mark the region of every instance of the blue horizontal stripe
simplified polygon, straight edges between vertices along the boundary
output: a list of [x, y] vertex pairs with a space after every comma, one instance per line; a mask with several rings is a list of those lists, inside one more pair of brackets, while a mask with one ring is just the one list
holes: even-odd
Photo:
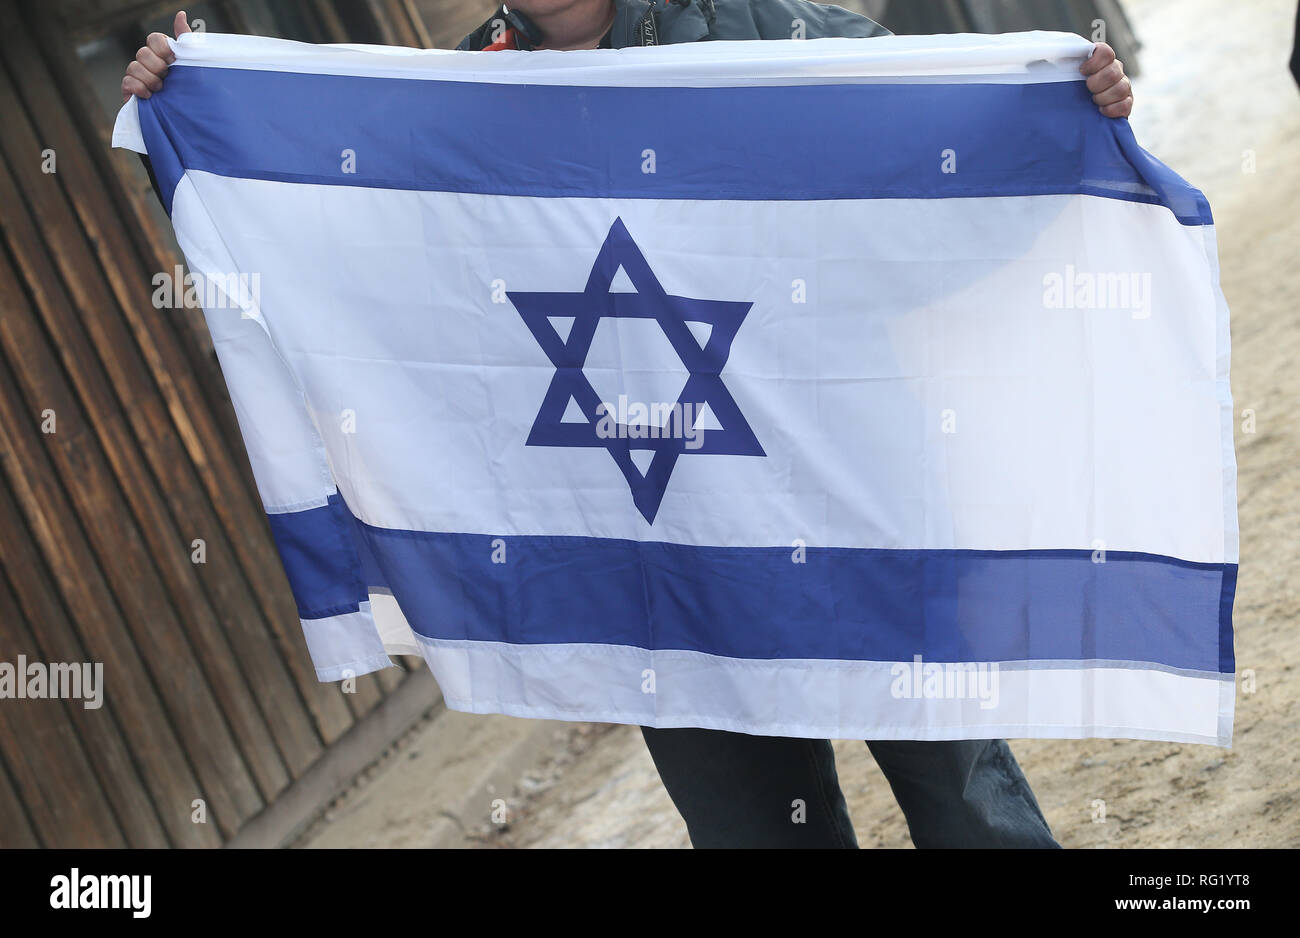
[[300, 618], [307, 619], [324, 618], [356, 611], [359, 603], [368, 599], [358, 552], [352, 515], [339, 495], [330, 496], [325, 506], [288, 513], [268, 514], [272, 535], [288, 577]]
[[[328, 508], [272, 517], [273, 529], [301, 610], [327, 610], [366, 598], [358, 583], [391, 590], [415, 632], [430, 638], [533, 644], [602, 643], [653, 649], [684, 649], [737, 658], [908, 661], [918, 654], [931, 661], [1109, 660], [1154, 663], [1174, 668], [1226, 673], [1233, 672], [1231, 617], [1236, 565], [1195, 563], [1151, 554], [1112, 551], [1098, 564], [1086, 550], [999, 551], [807, 548], [805, 563], [793, 563], [791, 549], [699, 547], [601, 538], [448, 534], [375, 528], [355, 520], [337, 495]], [[340, 525], [351, 527], [352, 544], [339, 540]]]
[[[180, 66], [171, 69], [163, 91], [139, 103], [142, 132], [169, 210], [173, 189], [187, 168], [236, 177], [316, 184], [546, 197], [777, 200], [982, 197], [1081, 193], [1167, 205], [1184, 225], [1212, 223], [1205, 197], [1137, 146], [1127, 121], [1102, 118], [1081, 81], [1022, 84], [859, 84], [705, 88], [669, 87], [613, 88], [458, 82]], [[355, 173], [344, 172], [344, 149], [355, 152]], [[952, 151], [956, 172], [942, 172], [945, 152]], [[655, 172], [644, 172], [647, 150], [654, 153]]]

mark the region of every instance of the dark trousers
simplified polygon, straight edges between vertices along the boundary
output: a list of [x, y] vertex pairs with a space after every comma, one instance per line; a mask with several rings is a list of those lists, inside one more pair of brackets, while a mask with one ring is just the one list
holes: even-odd
[[[756, 736], [708, 729], [641, 729], [663, 784], [686, 823], [695, 848], [857, 848], [857, 842], [837, 776], [832, 745], [825, 740]], [[1004, 739], [963, 741], [867, 741], [867, 745], [890, 784], [917, 847], [1058, 848], [1022, 772]]]

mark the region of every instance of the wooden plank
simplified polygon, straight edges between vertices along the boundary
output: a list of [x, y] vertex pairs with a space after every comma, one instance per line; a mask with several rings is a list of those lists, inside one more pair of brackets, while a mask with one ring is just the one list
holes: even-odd
[[[82, 700], [28, 699], [7, 699], [0, 703], [0, 753], [13, 775], [18, 794], [40, 832], [42, 841], [49, 847], [122, 847], [127, 844], [69, 718], [68, 707], [84, 708]], [[28, 629], [23, 626], [19, 610], [5, 578], [0, 575], [0, 643], [8, 663], [16, 667], [22, 655], [29, 661], [46, 664]], [[1, 827], [0, 840], [8, 840]]]
[[312, 18], [318, 25], [325, 38], [321, 41], [337, 43], [355, 41], [355, 37], [349, 36], [337, 9], [331, 0], [309, 0], [308, 5]]
[[403, 16], [413, 34], [413, 45], [422, 48], [433, 48], [432, 38], [414, 0], [395, 0], [399, 10], [399, 15]]
[[472, 0], [416, 0], [415, 5], [423, 20], [430, 35], [431, 46], [437, 48], [454, 48], [464, 36], [483, 23], [495, 11], [492, 4], [480, 4]]
[[[94, 712], [73, 708], [71, 718], [114, 810], [129, 847], [166, 848], [170, 843], [155, 809], [154, 800], [140, 775], [121, 730], [121, 714], [111, 695], [103, 709]], [[8, 574], [25, 622], [38, 624], [33, 629], [34, 639], [47, 660], [73, 661], [91, 658], [80, 642], [38, 552], [3, 479], [0, 474], [0, 564]]]
[[11, 774], [7, 768], [2, 755], [0, 755], [0, 850], [9, 849], [28, 849], [43, 847], [32, 826], [30, 819], [13, 785]]
[[[343, 695], [356, 716], [360, 718], [371, 712], [380, 702], [384, 696], [375, 672], [356, 677], [354, 689], [350, 692], [345, 692]], [[338, 686], [343, 687], [342, 682]]]
[[421, 37], [422, 30], [416, 28], [417, 17], [413, 21], [412, 16], [413, 10], [402, 0], [379, 0], [376, 6], [376, 14], [390, 23], [395, 45], [417, 48], [428, 47], [427, 32]]
[[[316, 681], [291, 595], [269, 535], [269, 528], [252, 485], [234, 485], [236, 479], [251, 479], [240, 437], [235, 438], [236, 459], [229, 454], [232, 446], [219, 427], [177, 339], [174, 311], [156, 309], [152, 303], [150, 281], [153, 272], [120, 236], [121, 216], [103, 190], [121, 186], [114, 172], [95, 173], [93, 163], [82, 148], [70, 145], [66, 154], [75, 171], [60, 173], [60, 181], [77, 195], [73, 202], [142, 354], [145, 363], [112, 361], [114, 383], [128, 387], [132, 371], [151, 373], [192, 462], [270, 626], [275, 644], [326, 745], [345, 731], [353, 719], [337, 691]], [[39, 108], [51, 131], [68, 140], [74, 133], [60, 108]], [[37, 37], [58, 34], [36, 8], [33, 13]], [[289, 748], [290, 764], [297, 770], [303, 766], [303, 759]], [[92, 145], [103, 167], [109, 166], [107, 152]], [[22, 55], [22, 46], [12, 46], [5, 54]], [[134, 154], [117, 153], [122, 160], [135, 160]], [[287, 747], [283, 730], [276, 738]], [[223, 392], [223, 407], [230, 409]], [[57, 50], [49, 54], [58, 61]]]
[[39, 848], [43, 846], [34, 831], [19, 799], [2, 759], [0, 759], [0, 850]]
[[327, 751], [321, 760], [260, 814], [249, 821], [227, 845], [234, 848], [261, 848], [286, 846], [315, 818], [322, 808], [349, 786], [362, 771], [377, 760], [392, 742], [428, 713], [444, 706], [437, 686], [427, 669], [412, 675]]
[[394, 25], [384, 9], [382, 0], [361, 0], [359, 5], [368, 16], [378, 34], [378, 43], [385, 45], [400, 45]]
[[390, 656], [396, 666], [375, 672], [376, 678], [382, 692], [385, 695], [397, 689], [406, 678], [407, 672], [399, 656]]
[[[326, 24], [322, 22], [319, 10], [316, 7], [316, 0], [280, 0], [282, 5], [296, 8], [294, 12], [287, 14], [296, 18], [298, 27], [303, 30], [304, 35], [292, 37], [313, 43], [325, 43], [334, 41]], [[285, 15], [283, 9], [277, 11], [281, 16]]]
[[248, 21], [245, 11], [249, 4], [243, 0], [225, 0], [219, 3], [220, 14], [226, 19], [228, 28], [224, 30], [233, 33], [246, 35], [250, 33]]
[[88, 38], [102, 35], [115, 25], [163, 13], [172, 5], [166, 0], [49, 0], [38, 5], [49, 7], [57, 12], [67, 25], [69, 30], [79, 38]]

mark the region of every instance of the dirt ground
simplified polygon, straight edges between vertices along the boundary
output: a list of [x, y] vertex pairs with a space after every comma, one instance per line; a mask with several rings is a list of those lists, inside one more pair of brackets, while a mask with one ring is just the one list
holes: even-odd
[[[1234, 748], [1117, 740], [1054, 741], [1021, 740], [1011, 743], [1058, 839], [1067, 847], [1300, 847], [1300, 781], [1297, 777], [1298, 693], [1300, 573], [1300, 425], [1296, 413], [1300, 387], [1300, 96], [1287, 70], [1296, 0], [1127, 0], [1126, 5], [1143, 44], [1133, 123], [1139, 142], [1206, 193], [1216, 214], [1224, 290], [1232, 311], [1232, 384], [1237, 413], [1241, 563], [1235, 610], [1238, 695]], [[507, 823], [493, 823], [490, 805], [457, 820], [453, 843], [470, 847], [687, 847], [690, 843], [634, 727], [554, 724], [533, 763], [504, 797]], [[420, 763], [412, 754], [378, 767], [305, 840], [307, 844], [415, 845], [447, 818], [433, 799], [424, 808], [418, 793], [437, 781], [416, 776]], [[906, 826], [884, 779], [860, 741], [836, 742], [841, 782], [863, 847], [909, 847]], [[408, 796], [400, 806], [376, 797], [375, 779]], [[1249, 410], [1254, 412], [1253, 433], [1242, 429]], [[1253, 691], [1243, 679], [1253, 672]]]

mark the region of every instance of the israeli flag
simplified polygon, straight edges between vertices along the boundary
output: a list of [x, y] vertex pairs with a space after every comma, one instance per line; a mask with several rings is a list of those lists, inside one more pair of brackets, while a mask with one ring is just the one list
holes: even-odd
[[1234, 692], [1231, 611], [1238, 555], [1227, 310], [1219, 288], [1214, 227], [1205, 197], [1138, 146], [1127, 122], [1100, 117], [1077, 70], [1092, 44], [1059, 33], [731, 43], [581, 52], [473, 53], [334, 46], [190, 33], [173, 44], [178, 58], [160, 94], [122, 108], [114, 142], [149, 155], [200, 295], [320, 680], [388, 667], [391, 653], [423, 654], [452, 709], [533, 717], [839, 738], [1121, 737], [1230, 744]]

